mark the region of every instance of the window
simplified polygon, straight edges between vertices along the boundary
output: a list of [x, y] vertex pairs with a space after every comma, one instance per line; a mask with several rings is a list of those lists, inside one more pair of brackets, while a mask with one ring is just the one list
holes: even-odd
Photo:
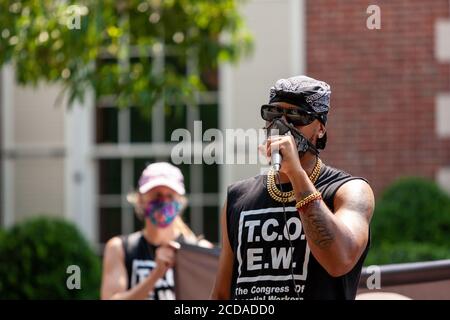
[[[201, 120], [203, 132], [209, 128], [218, 128], [218, 117], [217, 70], [212, 70], [200, 76], [206, 83], [209, 91], [199, 94], [196, 105], [171, 105], [162, 100], [156, 104], [149, 115], [144, 114], [135, 106], [120, 110], [114, 104], [114, 97], [108, 93], [98, 98], [96, 105], [96, 136], [95, 155], [98, 166], [97, 206], [100, 244], [104, 244], [108, 239], [116, 235], [130, 233], [142, 228], [143, 224], [137, 219], [133, 208], [126, 200], [127, 193], [134, 191], [141, 173], [147, 164], [158, 161], [170, 161], [171, 150], [175, 143], [170, 141], [173, 130], [186, 127], [193, 134], [194, 121]], [[199, 164], [193, 165], [183, 164], [179, 166], [184, 175], [189, 206], [183, 214], [183, 218], [196, 234], [203, 234], [205, 238], [213, 242], [218, 242], [219, 190], [219, 167], [215, 165]], [[186, 57], [172, 55], [163, 56], [165, 68], [171, 68], [188, 73]], [[111, 60], [105, 59], [99, 63], [100, 67], [111, 67]], [[135, 56], [130, 62], [136, 60]]]

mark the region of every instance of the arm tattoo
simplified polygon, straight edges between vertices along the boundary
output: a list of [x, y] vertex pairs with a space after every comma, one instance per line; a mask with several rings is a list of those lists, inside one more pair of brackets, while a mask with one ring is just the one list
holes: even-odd
[[301, 219], [304, 229], [306, 235], [312, 240], [314, 244], [322, 249], [328, 248], [332, 243], [335, 237], [334, 231], [333, 230], [327, 213], [323, 211], [320, 201], [314, 201], [308, 205], [305, 211], [300, 214]]

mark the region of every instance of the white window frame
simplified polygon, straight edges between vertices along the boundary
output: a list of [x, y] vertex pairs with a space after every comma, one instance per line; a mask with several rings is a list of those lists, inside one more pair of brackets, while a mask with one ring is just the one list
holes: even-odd
[[[95, 204], [94, 215], [97, 219], [94, 224], [96, 229], [94, 237], [99, 244], [99, 230], [100, 208], [121, 208], [121, 234], [128, 234], [134, 230], [134, 208], [127, 202], [126, 195], [137, 187], [133, 185], [134, 158], [170, 158], [172, 149], [176, 143], [165, 142], [165, 127], [164, 100], [160, 99], [152, 109], [152, 143], [130, 143], [130, 109], [119, 110], [118, 121], [118, 143], [93, 143], [91, 156], [97, 167], [95, 180], [96, 184], [94, 199], [90, 204]], [[203, 170], [201, 166], [190, 166], [190, 194], [188, 194], [190, 211], [190, 226], [196, 234], [204, 234], [204, 206], [216, 206], [220, 208], [221, 179], [219, 167], [218, 178], [219, 189], [217, 193], [204, 193], [203, 186]], [[98, 188], [99, 175], [98, 162], [104, 159], [121, 159], [121, 195], [100, 195]], [[198, 106], [202, 104], [218, 104], [218, 116], [220, 116], [220, 106], [218, 93], [214, 91], [196, 93], [195, 104], [188, 105], [187, 120], [187, 127], [190, 132], [194, 132], [193, 119], [200, 119]], [[149, 57], [154, 58], [154, 72], [164, 72], [164, 61], [167, 48], [163, 48], [159, 54], [149, 53]], [[187, 75], [197, 74], [197, 60], [191, 55], [187, 61]], [[114, 101], [114, 97], [105, 97], [106, 103], [100, 103], [100, 107], [108, 108], [108, 101]], [[131, 49], [131, 58], [137, 57], [137, 50]], [[96, 121], [89, 122], [95, 127]], [[201, 140], [196, 143], [203, 143]], [[192, 148], [194, 153], [196, 148]]]
[[12, 64], [7, 64], [0, 70], [1, 82], [0, 121], [2, 121], [1, 126], [1, 147], [2, 159], [0, 171], [2, 170], [1, 178], [2, 188], [1, 202], [2, 208], [2, 226], [7, 228], [13, 225], [15, 221], [14, 214], [14, 198], [15, 200], [14, 191], [15, 186], [14, 179], [15, 165], [14, 160], [7, 156], [7, 152], [14, 147], [14, 130], [13, 126], [14, 122], [14, 115], [13, 111], [14, 103], [13, 98], [15, 73]]

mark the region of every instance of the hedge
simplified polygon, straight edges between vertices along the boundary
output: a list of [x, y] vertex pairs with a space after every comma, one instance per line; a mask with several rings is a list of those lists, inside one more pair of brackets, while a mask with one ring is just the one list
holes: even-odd
[[382, 264], [433, 260], [450, 258], [450, 197], [433, 182], [422, 178], [414, 177], [407, 177], [400, 179], [387, 188], [377, 202], [371, 225], [372, 237], [372, 247], [366, 260], [365, 264]]
[[[99, 257], [93, 251], [85, 239], [75, 226], [62, 219], [45, 217], [37, 217], [23, 222], [6, 231], [0, 232], [0, 298], [5, 299], [95, 299], [99, 297], [100, 278], [101, 274]], [[81, 273], [80, 281], [81, 289], [68, 289], [66, 282], [71, 275], [66, 272], [69, 265], [79, 266]]]

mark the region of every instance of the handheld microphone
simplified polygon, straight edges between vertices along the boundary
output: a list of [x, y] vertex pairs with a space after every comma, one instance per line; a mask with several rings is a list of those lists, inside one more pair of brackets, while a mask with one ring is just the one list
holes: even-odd
[[[271, 162], [273, 169], [275, 172], [279, 172], [279, 171], [281, 167], [282, 157], [280, 153], [278, 148], [271, 150]], [[277, 121], [275, 121], [275, 128], [272, 128], [272, 130], [270, 130], [270, 136], [277, 136], [283, 133], [284, 132], [280, 132], [279, 128], [277, 125]]]
[[282, 157], [278, 149], [276, 150], [272, 150], [271, 155], [271, 161], [273, 169], [275, 172], [279, 172], [281, 165]]
[[[285, 135], [289, 133], [294, 136], [297, 145], [297, 149], [299, 153], [305, 153], [309, 150], [312, 154], [319, 155], [319, 150], [308, 139], [291, 124], [286, 123], [280, 119], [274, 119], [268, 128], [268, 135], [270, 136]], [[274, 171], [279, 172], [281, 165], [282, 157], [278, 149], [276, 150], [272, 150], [271, 155], [271, 163]]]

